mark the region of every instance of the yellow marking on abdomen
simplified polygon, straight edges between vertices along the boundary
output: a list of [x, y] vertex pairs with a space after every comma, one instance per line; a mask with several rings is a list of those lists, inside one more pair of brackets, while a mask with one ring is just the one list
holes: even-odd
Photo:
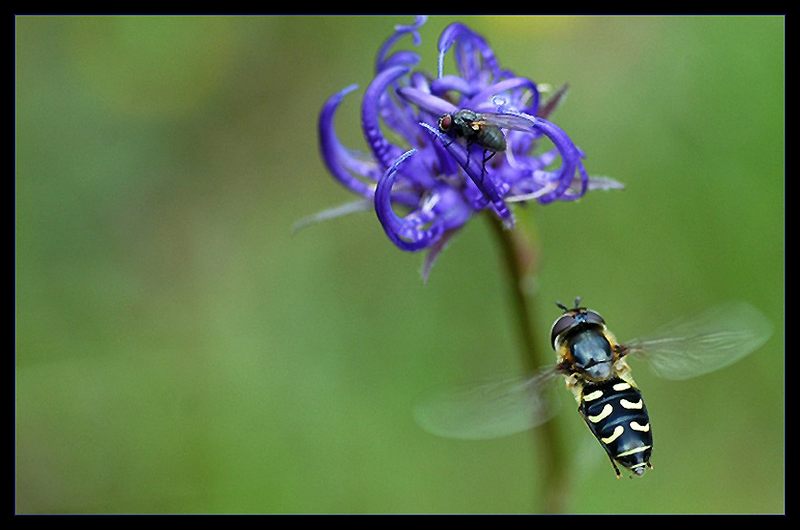
[[634, 403], [627, 400], [623, 398], [623, 399], [620, 400], [620, 403], [624, 408], [629, 409], [642, 409], [643, 407], [643, 403], [641, 399], [638, 402]]
[[634, 430], [642, 432], [647, 432], [651, 429], [649, 423], [642, 425], [635, 421], [631, 421], [629, 425]]
[[620, 458], [626, 456], [628, 456], [636, 453], [644, 451], [652, 447], [649, 445], [645, 445], [643, 446], [637, 447], [633, 449], [620, 453], [615, 457]]
[[613, 408], [610, 404], [606, 404], [603, 409], [598, 415], [594, 416], [588, 416], [589, 422], [596, 423], [609, 416], [613, 412]]
[[609, 436], [605, 438], [601, 438], [601, 441], [606, 444], [611, 443], [623, 434], [624, 430], [623, 426], [619, 425], [615, 427], [614, 432]]
[[603, 393], [600, 389], [590, 393], [583, 396], [583, 400], [586, 401], [591, 401], [599, 398], [602, 397]]
[[615, 384], [612, 388], [616, 391], [621, 391], [626, 390], [631, 388], [631, 385], [625, 382]]

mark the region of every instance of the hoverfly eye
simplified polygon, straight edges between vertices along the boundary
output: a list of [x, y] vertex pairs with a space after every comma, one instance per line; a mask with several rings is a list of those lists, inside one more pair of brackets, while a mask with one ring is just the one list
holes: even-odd
[[597, 312], [587, 309], [585, 313], [585, 320], [587, 323], [598, 324], [605, 324], [604, 320]]
[[447, 131], [451, 128], [453, 119], [451, 114], [445, 114], [440, 118], [438, 123], [439, 127], [442, 131]]
[[562, 316], [557, 319], [553, 325], [551, 332], [551, 344], [555, 349], [555, 342], [557, 337], [575, 325], [576, 321], [572, 315], [567, 314]]

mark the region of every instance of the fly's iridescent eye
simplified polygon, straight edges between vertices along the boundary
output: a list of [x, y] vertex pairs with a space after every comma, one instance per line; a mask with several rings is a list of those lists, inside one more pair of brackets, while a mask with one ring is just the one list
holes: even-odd
[[449, 130], [452, 126], [453, 118], [451, 114], [444, 114], [439, 120], [438, 124], [440, 129], [445, 132]]
[[555, 349], [555, 344], [556, 338], [567, 330], [574, 326], [576, 322], [573, 316], [569, 314], [565, 314], [558, 318], [553, 325], [551, 332], [551, 343]]

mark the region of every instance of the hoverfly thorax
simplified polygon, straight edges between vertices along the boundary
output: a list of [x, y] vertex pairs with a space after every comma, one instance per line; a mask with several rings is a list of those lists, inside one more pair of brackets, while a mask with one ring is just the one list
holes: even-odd
[[558, 354], [560, 362], [566, 367], [567, 371], [577, 374], [590, 381], [604, 381], [611, 377], [614, 372], [613, 364], [616, 360], [616, 343], [614, 338], [607, 330], [604, 319], [596, 312], [586, 308], [576, 307], [567, 311], [555, 321], [551, 330], [551, 344]]

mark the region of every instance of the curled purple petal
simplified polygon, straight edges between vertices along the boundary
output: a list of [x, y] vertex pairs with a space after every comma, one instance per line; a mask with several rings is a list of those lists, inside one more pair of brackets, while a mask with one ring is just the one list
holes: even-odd
[[580, 186], [576, 191], [573, 187], [574, 183], [574, 178], [570, 185], [559, 199], [566, 201], [571, 201], [579, 199], [586, 193], [588, 185], [589, 177], [582, 163], [578, 160], [578, 172], [580, 176], [579, 185]]
[[386, 92], [381, 95], [378, 103], [379, 107], [379, 115], [386, 125], [403, 137], [409, 139], [414, 137], [417, 127], [417, 116], [415, 110], [406, 102], [400, 98], [393, 98], [390, 92]]
[[483, 38], [461, 23], [452, 23], [441, 34], [438, 45], [439, 54], [438, 61], [438, 78], [443, 77], [443, 69], [444, 57], [449, 49], [456, 44], [456, 52], [455, 56], [458, 69], [462, 76], [469, 81], [473, 81], [478, 78], [482, 70], [477, 63], [474, 53], [476, 51], [480, 54], [484, 64], [488, 67], [490, 72], [497, 78], [500, 73], [499, 66], [491, 49]]
[[[380, 113], [387, 103], [382, 98], [389, 97], [385, 92], [391, 84], [408, 73], [408, 69], [403, 67], [393, 67], [380, 72], [371, 83], [366, 90], [362, 104], [362, 127], [368, 143], [374, 155], [384, 169], [393, 164], [403, 151], [400, 147], [390, 143], [383, 134], [380, 124]], [[435, 180], [433, 175], [421, 165], [422, 160], [414, 159], [406, 174], [410, 180], [422, 187], [428, 187], [434, 184]], [[398, 113], [397, 120], [402, 119]]]
[[477, 185], [470, 178], [465, 181], [466, 186], [463, 191], [465, 198], [475, 211], [480, 211], [486, 208], [490, 203], [490, 201]]
[[541, 204], [547, 204], [561, 197], [572, 182], [580, 158], [576, 148], [564, 131], [550, 122], [542, 118], [537, 118], [535, 127], [542, 131], [553, 143], [560, 153], [562, 160], [562, 164], [559, 171], [558, 184], [554, 191], [541, 197], [538, 199]]
[[[331, 97], [324, 105], [319, 120], [319, 130], [320, 148], [323, 160], [330, 171], [339, 182], [352, 191], [370, 199], [374, 196], [375, 184], [365, 182], [353, 176], [350, 172], [354, 172], [364, 177], [377, 181], [382, 172], [374, 161], [363, 160], [360, 153], [355, 152], [341, 145], [335, 133], [333, 124], [335, 112], [345, 95], [356, 89], [358, 85], [351, 85]], [[395, 201], [405, 205], [415, 205], [418, 201], [417, 195], [406, 192], [397, 192], [394, 196]]]
[[324, 105], [318, 122], [319, 142], [322, 157], [329, 170], [337, 180], [350, 190], [366, 197], [372, 197], [375, 189], [370, 185], [354, 177], [347, 169], [348, 163], [345, 161], [349, 152], [340, 144], [336, 136], [333, 124], [335, 112], [345, 95], [356, 89], [358, 85], [352, 85], [333, 95]]
[[343, 165], [350, 171], [368, 178], [374, 181], [378, 180], [382, 174], [382, 172], [375, 161], [362, 152], [350, 149], [342, 146], [342, 150], [339, 154]]
[[453, 175], [457, 174], [459, 167], [458, 163], [451, 157], [444, 147], [443, 143], [437, 142], [432, 143], [438, 165], [438, 172], [443, 175]]
[[411, 103], [416, 105], [435, 116], [439, 116], [450, 113], [456, 113], [459, 109], [455, 105], [437, 96], [422, 91], [412, 87], [402, 87], [397, 90], [399, 95]]
[[459, 228], [469, 220], [475, 211], [460, 191], [449, 184], [441, 183], [430, 191], [427, 195], [421, 206], [421, 210], [431, 211], [432, 216], [440, 219], [445, 230], [450, 230]]
[[378, 70], [378, 72], [382, 71], [388, 68], [400, 66], [409, 68], [414, 66], [419, 63], [419, 55], [413, 52], [403, 50], [394, 53], [382, 62]]
[[376, 61], [376, 72], [379, 72], [390, 66], [386, 64], [388, 52], [395, 43], [401, 38], [407, 34], [411, 34], [415, 45], [419, 46], [421, 39], [418, 30], [427, 20], [427, 16], [417, 16], [413, 25], [399, 25], [395, 26], [395, 33], [386, 40], [379, 50]]
[[400, 148], [391, 144], [384, 136], [381, 130], [379, 118], [380, 98], [391, 83], [409, 72], [406, 67], [392, 67], [380, 72], [370, 84], [367, 89], [362, 104], [362, 127], [368, 143], [376, 158], [384, 168], [388, 168], [401, 152]]
[[448, 91], [456, 91], [467, 97], [471, 97], [475, 94], [477, 87], [460, 77], [448, 75], [433, 80], [431, 84], [431, 91], [438, 95], [446, 93]]
[[416, 150], [412, 149], [400, 156], [387, 170], [384, 176], [379, 180], [375, 194], [375, 211], [387, 235], [392, 242], [401, 249], [407, 251], [419, 251], [435, 243], [442, 235], [444, 230], [441, 222], [435, 219], [427, 229], [420, 229], [420, 222], [414, 222], [406, 218], [400, 218], [394, 211], [392, 205], [392, 189], [399, 171], [406, 162], [416, 154]]
[[420, 72], [412, 72], [411, 77], [410, 86], [416, 89], [426, 93], [431, 93], [431, 88], [430, 83], [428, 77]]

